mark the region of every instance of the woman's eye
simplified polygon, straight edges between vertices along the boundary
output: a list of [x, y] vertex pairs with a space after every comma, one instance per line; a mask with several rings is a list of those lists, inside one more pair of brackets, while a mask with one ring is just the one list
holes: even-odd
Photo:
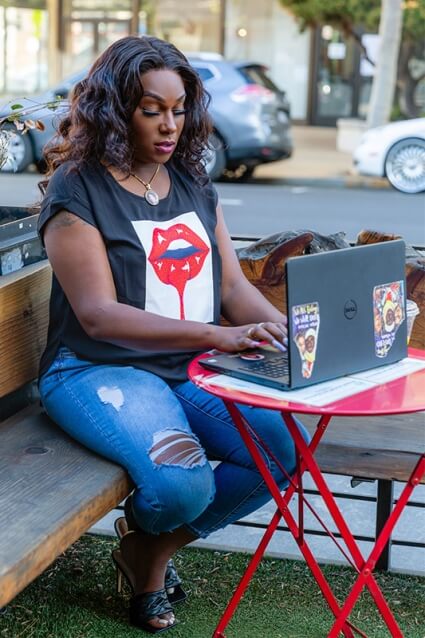
[[[141, 110], [144, 116], [151, 117], [158, 116], [161, 114], [160, 111], [154, 111], [142, 108]], [[185, 115], [187, 111], [184, 109], [178, 109], [173, 111], [174, 116], [180, 116]]]

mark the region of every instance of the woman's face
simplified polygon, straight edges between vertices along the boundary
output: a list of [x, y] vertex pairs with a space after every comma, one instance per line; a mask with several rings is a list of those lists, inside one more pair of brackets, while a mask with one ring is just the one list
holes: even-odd
[[176, 72], [166, 69], [159, 69], [144, 73], [141, 77], [144, 94], [131, 119], [131, 124], [134, 135], [133, 140], [136, 160], [142, 163], [164, 163], [169, 160], [176, 147], [184, 126], [185, 116], [184, 104], [185, 100], [185, 89], [182, 79]]

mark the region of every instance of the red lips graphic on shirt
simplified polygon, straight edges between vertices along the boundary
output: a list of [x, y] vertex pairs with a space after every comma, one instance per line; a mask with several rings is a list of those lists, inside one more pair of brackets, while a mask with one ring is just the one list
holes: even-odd
[[178, 223], [165, 230], [157, 229], [153, 230], [152, 248], [148, 258], [156, 274], [162, 283], [175, 287], [178, 293], [180, 302], [180, 318], [185, 319], [183, 296], [187, 281], [196, 277], [201, 271], [210, 249], [201, 238], [184, 224]]

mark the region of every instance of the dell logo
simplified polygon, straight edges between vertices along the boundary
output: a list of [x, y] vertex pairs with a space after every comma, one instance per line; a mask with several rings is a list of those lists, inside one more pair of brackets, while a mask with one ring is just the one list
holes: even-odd
[[353, 319], [357, 313], [357, 305], [355, 301], [351, 299], [345, 303], [344, 308], [344, 316], [349, 320]]

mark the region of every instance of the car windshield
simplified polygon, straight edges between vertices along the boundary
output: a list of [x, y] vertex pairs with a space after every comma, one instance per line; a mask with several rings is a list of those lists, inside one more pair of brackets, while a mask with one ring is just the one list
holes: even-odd
[[242, 66], [238, 68], [240, 72], [248, 83], [253, 84], [257, 84], [262, 86], [274, 92], [280, 92], [280, 89], [276, 85], [265, 72], [265, 67], [258, 65], [251, 65], [249, 66]]

